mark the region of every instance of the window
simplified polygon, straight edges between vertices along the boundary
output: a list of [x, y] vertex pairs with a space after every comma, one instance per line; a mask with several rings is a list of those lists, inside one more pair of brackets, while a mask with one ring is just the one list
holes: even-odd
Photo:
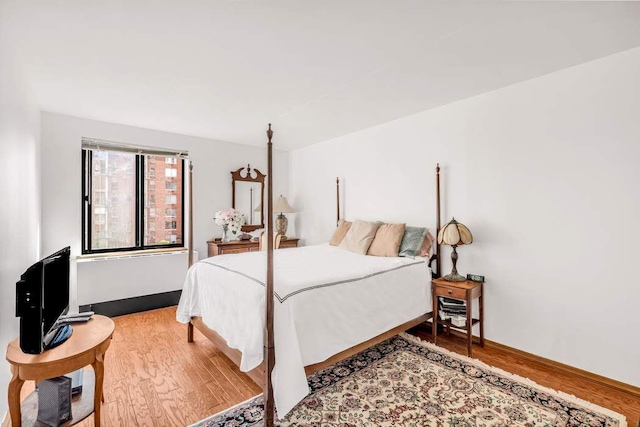
[[95, 197], [94, 202], [95, 206], [105, 206], [106, 204], [106, 194], [103, 192], [97, 192], [95, 195]]
[[[184, 175], [184, 160], [170, 156], [140, 154], [137, 150], [107, 151], [88, 146], [83, 142], [83, 192], [84, 196], [83, 211], [83, 254], [130, 250], [140, 250], [171, 246], [182, 247], [184, 202], [183, 197]], [[166, 204], [155, 207], [158, 201], [164, 200]], [[156, 167], [161, 174], [156, 177]]]

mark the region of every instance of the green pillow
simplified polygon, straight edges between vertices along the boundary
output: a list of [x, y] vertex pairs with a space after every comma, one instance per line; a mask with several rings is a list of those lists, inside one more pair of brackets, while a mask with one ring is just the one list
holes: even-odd
[[405, 229], [404, 235], [401, 243], [399, 252], [398, 256], [403, 257], [415, 257], [418, 253], [422, 245], [428, 230], [428, 228], [407, 226]]

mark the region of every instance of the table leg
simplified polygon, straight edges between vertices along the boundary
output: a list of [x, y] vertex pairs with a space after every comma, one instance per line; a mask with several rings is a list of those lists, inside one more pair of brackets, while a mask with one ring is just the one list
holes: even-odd
[[432, 285], [432, 315], [433, 313], [432, 322], [432, 333], [433, 343], [436, 344], [437, 336], [438, 311], [438, 306], [437, 299], [435, 291], [435, 289]]
[[21, 418], [20, 395], [21, 389], [25, 381], [19, 378], [19, 369], [17, 366], [11, 365], [12, 378], [9, 383], [8, 390], [8, 399], [11, 422], [12, 427], [21, 427]]
[[484, 323], [483, 294], [483, 284], [480, 285], [480, 290], [481, 292], [479, 298], [479, 317], [480, 323], [479, 327], [480, 331], [480, 343], [481, 347], [484, 347]]
[[94, 406], [94, 427], [100, 427], [101, 423], [101, 406], [103, 389], [104, 371], [104, 354], [97, 355], [95, 360], [92, 364], [95, 374]]
[[[104, 393], [104, 389], [103, 388], [101, 395], [101, 402], [104, 403], [105, 401]], [[105, 352], [102, 356], [102, 360], [103, 364], [104, 364], [106, 356], [106, 354]]]
[[467, 352], [469, 357], [471, 357], [472, 351], [472, 308], [471, 303], [472, 301], [470, 297], [470, 292], [467, 290], [466, 301], [467, 317], [466, 321], [467, 339]]
[[188, 324], [187, 342], [189, 342], [190, 343], [194, 341], [193, 337], [194, 333], [194, 327], [192, 323], [190, 321]]

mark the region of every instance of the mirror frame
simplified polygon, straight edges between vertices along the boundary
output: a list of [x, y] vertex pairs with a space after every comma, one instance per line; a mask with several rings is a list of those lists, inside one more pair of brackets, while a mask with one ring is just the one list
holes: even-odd
[[[264, 228], [264, 191], [266, 175], [262, 173], [257, 169], [252, 169], [255, 174], [255, 179], [252, 175], [252, 170], [249, 163], [246, 168], [243, 167], [235, 171], [231, 171], [232, 181], [232, 208], [235, 209], [236, 193], [236, 181], [245, 182], [255, 182], [261, 184], [260, 207], [261, 205], [260, 218], [260, 224], [255, 225], [248, 224], [242, 226], [241, 230], [245, 232], [249, 232]], [[246, 173], [244, 177], [242, 171], [246, 169]]]

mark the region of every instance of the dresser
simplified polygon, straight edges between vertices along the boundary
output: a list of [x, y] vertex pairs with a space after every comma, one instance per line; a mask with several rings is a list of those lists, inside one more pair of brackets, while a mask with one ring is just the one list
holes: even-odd
[[[250, 240], [239, 240], [222, 243], [221, 239], [217, 238], [218, 239], [211, 240], [207, 242], [208, 246], [208, 257], [217, 256], [217, 255], [250, 252], [259, 250], [259, 242]], [[299, 239], [291, 237], [286, 239], [282, 239], [280, 243], [280, 249], [297, 247]]]

